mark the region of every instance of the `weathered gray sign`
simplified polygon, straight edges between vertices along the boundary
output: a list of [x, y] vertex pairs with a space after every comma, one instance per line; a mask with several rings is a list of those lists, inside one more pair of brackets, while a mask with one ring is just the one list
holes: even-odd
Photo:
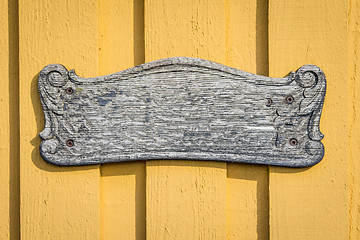
[[110, 75], [93, 78], [82, 78], [58, 64], [47, 65], [40, 73], [38, 85], [45, 117], [45, 129], [39, 134], [43, 140], [40, 147], [40, 153], [45, 160], [56, 165], [86, 165], [113, 162], [159, 159], [188, 159], [263, 164], [292, 167], [304, 167], [316, 164], [324, 157], [324, 147], [320, 141], [323, 137], [319, 129], [319, 123], [326, 87], [325, 77], [321, 69], [313, 65], [306, 65], [284, 78], [271, 78], [252, 74], [206, 60], [182, 57], [175, 57], [147, 63]]

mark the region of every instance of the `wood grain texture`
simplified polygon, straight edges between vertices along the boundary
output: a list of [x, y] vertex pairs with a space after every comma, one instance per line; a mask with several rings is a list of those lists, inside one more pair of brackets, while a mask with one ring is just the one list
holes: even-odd
[[48, 65], [39, 74], [39, 91], [45, 117], [45, 128], [39, 135], [44, 139], [40, 147], [40, 154], [47, 162], [59, 165], [85, 165], [112, 162], [165, 159], [174, 160], [178, 159], [224, 161], [295, 167], [306, 167], [317, 163], [323, 158], [324, 148], [320, 141], [323, 137], [318, 127], [326, 88], [325, 74], [315, 65], [306, 65], [284, 78], [270, 78], [248, 73], [206, 60], [186, 57], [173, 57], [144, 64], [117, 73], [95, 78], [81, 78], [72, 71], [68, 72], [64, 66], [57, 64]]
[[326, 73], [328, 82], [327, 94], [320, 126], [326, 137], [323, 139], [326, 150], [324, 160], [319, 164], [311, 168], [302, 170], [294, 170], [282, 168], [270, 167], [270, 239], [349, 239], [348, 160], [348, 89], [349, 85], [348, 66], [348, 60], [347, 17], [348, 5], [347, 1], [270, 1], [269, 10], [269, 58], [270, 76], [287, 75], [288, 68], [300, 63], [318, 64]]
[[19, 239], [19, 203], [19, 124], [18, 113], [19, 109], [18, 94], [18, 73], [18, 24], [17, 1], [1, 1], [0, 6], [1, 15], [0, 22], [0, 34], [1, 32], [0, 46], [2, 50], [2, 54], [0, 60], [0, 69], [2, 73], [2, 79], [0, 82], [0, 87], [2, 91], [0, 98], [1, 103], [0, 108], [1, 113], [0, 118], [1, 127], [0, 132], [0, 153], [2, 166], [0, 172], [0, 239]]
[[[235, 164], [227, 163], [227, 239], [237, 240], [240, 239], [269, 239], [268, 234], [268, 166], [245, 164]], [[228, 66], [266, 76], [268, 76], [268, 58], [267, 54], [268, 48], [267, 44], [268, 38], [267, 28], [268, 28], [267, 0], [256, 1], [250, 0], [243, 0], [240, 5], [238, 0], [230, 0], [226, 2], [226, 63]]]
[[0, 205], [2, 206], [0, 209], [0, 239], [9, 239], [10, 235], [10, 204], [9, 200], [10, 196], [9, 185], [10, 174], [9, 170], [10, 156], [10, 144], [8, 140], [10, 135], [9, 127], [9, 82], [5, 80], [9, 79], [10, 75], [8, 67], [9, 65], [9, 40], [8, 17], [8, 2], [2, 1], [0, 4], [1, 17], [0, 34], [3, 36], [0, 40], [0, 46], [3, 51], [4, 56], [1, 57], [0, 62], [0, 69], [3, 74], [5, 81], [0, 81], [0, 87], [4, 90], [4, 94], [1, 95], [0, 100], [5, 104], [1, 104], [0, 109], [1, 110], [0, 121], [4, 124], [2, 129], [1, 127], [0, 138], [0, 142], [2, 147], [0, 149], [0, 153], [3, 157], [2, 162], [3, 166], [0, 171]]
[[101, 239], [145, 239], [146, 232], [145, 227], [145, 163], [122, 163], [101, 165], [101, 192], [100, 190], [101, 208]]
[[37, 91], [37, 80], [40, 66], [59, 61], [80, 70], [81, 74], [91, 77], [98, 74], [97, 70], [98, 66], [97, 62], [98, 54], [97, 1], [76, 2], [52, 1], [36, 0], [38, 1], [19, 1], [20, 73], [20, 159], [21, 167], [20, 171], [21, 205], [21, 239], [98, 239], [100, 235], [99, 212], [99, 166], [76, 168], [78, 167], [61, 168], [48, 164], [42, 160], [38, 150], [40, 143], [38, 132], [43, 127], [44, 121]]
[[[21, 95], [17, 92], [18, 64], [18, 24], [17, 1], [1, 1], [0, 45], [2, 49], [0, 68], [2, 72], [0, 128], [2, 165], [0, 176], [0, 239], [19, 239], [19, 191], [16, 179], [20, 169], [16, 161], [21, 144], [21, 231], [23, 239], [116, 239], [120, 237], [126, 239], [143, 238], [146, 234], [154, 239], [170, 238], [176, 235], [177, 239], [202, 236], [206, 239], [225, 239], [225, 234], [209, 235], [226, 229], [227, 239], [267, 239], [267, 188], [271, 191], [270, 217], [271, 239], [360, 239], [359, 141], [359, 69], [359, 4], [357, 0], [343, 1], [302, 0], [270, 1], [270, 75], [276, 77], [285, 76], [289, 71], [305, 64], [317, 64], [327, 73], [328, 87], [321, 127], [325, 136], [324, 143], [327, 153], [321, 164], [303, 171], [272, 168], [269, 187], [267, 181], [267, 166], [235, 164], [227, 164], [227, 181], [223, 168], [216, 165], [206, 166], [184, 161], [182, 166], [173, 166], [167, 161], [149, 162], [155, 166], [147, 172], [152, 173], [147, 195], [153, 197], [148, 202], [148, 233], [145, 232], [144, 220], [138, 225], [146, 206], [135, 199], [146, 197], [136, 193], [140, 189], [144, 194], [145, 170], [135, 163], [122, 163], [101, 165], [101, 177], [98, 182], [91, 177], [99, 175], [99, 169], [86, 167], [61, 169], [44, 163], [37, 152], [41, 140], [36, 136], [43, 128], [44, 120], [37, 89], [37, 72], [47, 64], [59, 62], [76, 69], [81, 76], [90, 77], [113, 73], [145, 62], [142, 41], [144, 35], [141, 21], [131, 21], [130, 17], [145, 18], [143, 13], [132, 14], [132, 6], [143, 1], [49, 1], [45, 0], [27, 1], [20, 0], [20, 33]], [[250, 72], [267, 76], [267, 33], [262, 32], [267, 28], [267, 15], [258, 15], [267, 4], [265, 0], [220, 1], [146, 1], [154, 6], [147, 17], [147, 61], [174, 56], [189, 56], [207, 59]], [[21, 98], [21, 125], [17, 111], [17, 98]], [[221, 209], [224, 200], [227, 204], [225, 217]], [[21, 126], [21, 143], [17, 134]]]
[[[168, 161], [149, 161], [146, 170], [147, 180], [146, 184], [147, 226], [147, 239], [226, 239], [226, 193], [226, 163], [212, 162]], [[211, 5], [206, 1], [167, 1], [157, 0], [155, 1], [145, 1], [145, 58], [146, 62], [162, 58], [178, 56], [199, 57], [225, 64], [225, 16], [224, 1], [213, 1]]]
[[360, 73], [359, 71], [360, 67], [359, 63], [360, 57], [360, 30], [359, 26], [360, 22], [360, 3], [357, 1], [349, 1], [349, 46], [349, 75], [350, 80], [348, 88], [349, 92], [348, 97], [348, 107], [349, 140], [348, 144], [349, 154], [349, 181], [350, 203], [349, 207], [350, 233], [350, 239], [360, 239], [360, 188], [359, 184], [360, 180], [360, 163], [359, 159], [360, 155], [360, 105], [359, 103], [360, 99]]
[[[105, 239], [109, 240], [114, 239], [145, 239], [145, 211], [146, 207], [145, 196], [145, 162], [132, 162], [130, 163], [105, 164], [100, 166], [101, 177], [100, 180], [100, 239]], [[98, 2], [99, 50], [99, 54], [98, 69], [99, 75], [105, 75], [143, 63], [144, 49], [143, 42], [143, 4], [142, 0], [130, 0], [126, 1], [108, 0]]]

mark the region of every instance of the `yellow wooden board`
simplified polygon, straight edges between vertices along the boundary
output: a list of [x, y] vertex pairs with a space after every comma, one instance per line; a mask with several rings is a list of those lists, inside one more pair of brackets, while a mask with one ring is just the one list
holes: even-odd
[[44, 126], [43, 114], [37, 89], [38, 72], [46, 65], [53, 63], [61, 63], [70, 68], [77, 69], [79, 75], [86, 76], [96, 76], [98, 67], [98, 42], [97, 1], [69, 2], [51, 0], [47, 1], [39, 0], [31, 1], [19, 0], [19, 53], [20, 91], [20, 190], [21, 199], [20, 215], [21, 239], [98, 239], [100, 235], [99, 200], [99, 166], [62, 168], [47, 163], [39, 156], [39, 149], [40, 139], [38, 135]]
[[[195, 0], [174, 1], [164, 0], [133, 0], [73, 1], [45, 0], [21, 1], [10, 0], [0, 2], [1, 20], [0, 30], [2, 51], [0, 62], [2, 77], [0, 86], [3, 91], [0, 97], [0, 152], [2, 159], [0, 174], [0, 239], [21, 239], [41, 239], [328, 239], [360, 239], [360, 163], [360, 103], [359, 65], [360, 27], [360, 3], [355, 0], [242, 0], [217, 0], [213, 1]], [[113, 73], [149, 61], [172, 56], [200, 57], [253, 73], [281, 77], [305, 64], [316, 64], [324, 70], [328, 85], [320, 128], [324, 134], [325, 156], [322, 162], [312, 168], [298, 169], [198, 161], [157, 161], [109, 164], [87, 167], [56, 167], [45, 162], [39, 155], [39, 133], [45, 125], [37, 88], [38, 73], [46, 64], [59, 63], [75, 69], [80, 76], [91, 77]]]
[[274, 0], [269, 2], [269, 62], [270, 76], [285, 76], [288, 72], [306, 64], [314, 64], [322, 68], [326, 75], [327, 81], [327, 88], [320, 128], [324, 134], [325, 156], [320, 163], [311, 168], [297, 169], [270, 167], [269, 185], [270, 205], [269, 211], [270, 219], [270, 239], [349, 239], [348, 160], [348, 98], [349, 78], [347, 70], [348, 66], [348, 57], [347, 20], [348, 8], [347, 1], [332, 0], [324, 1], [284, 1]]
[[349, 82], [348, 105], [349, 143], [348, 147], [349, 155], [349, 183], [350, 205], [349, 207], [350, 239], [360, 239], [360, 163], [359, 159], [360, 153], [360, 78], [360, 26], [360, 1], [352, 0], [349, 3], [348, 35], [349, 41]]
[[[228, 163], [227, 168], [227, 239], [268, 239], [268, 166], [237, 164], [232, 164]], [[225, 38], [226, 48], [226, 65], [246, 71], [267, 76], [268, 68], [267, 60], [268, 58], [267, 51], [268, 47], [267, 42], [267, 26], [268, 22], [267, 7], [267, 0], [258, 1], [248, 0], [244, 1], [240, 4], [237, 0], [226, 1], [226, 34]]]
[[[100, 207], [101, 239], [145, 239], [145, 162], [133, 162], [131, 163], [105, 164], [100, 167], [101, 176], [100, 181]], [[143, 63], [144, 59], [143, 11], [144, 7], [142, 1], [127, 1], [105, 0], [98, 3], [98, 15], [99, 39], [98, 46], [99, 52], [98, 61], [99, 75], [104, 75], [113, 73]]]
[[0, 1], [0, 16], [1, 21], [0, 28], [0, 32], [1, 36], [0, 41], [1, 54], [0, 61], [0, 70], [2, 74], [2, 79], [0, 82], [0, 89], [2, 89], [2, 93], [0, 96], [0, 121], [1, 125], [0, 132], [0, 153], [1, 159], [0, 182], [0, 239], [19, 239], [19, 202], [20, 198], [19, 183], [19, 109], [18, 92], [19, 88], [18, 69], [18, 15], [17, 13], [18, 9], [17, 1]]
[[[216, 162], [169, 161], [149, 161], [146, 165], [146, 232], [147, 239], [225, 239], [226, 233], [226, 163]], [[150, 61], [162, 58], [177, 56], [197, 57], [215, 61], [221, 63], [225, 63], [225, 34], [226, 18], [223, 0], [213, 1], [212, 5], [204, 1], [175, 1], [157, 0], [155, 1], [145, 1], [145, 60]]]
[[[3, 166], [0, 171], [0, 205], [2, 206], [0, 209], [0, 238], [5, 239], [10, 239], [10, 205], [9, 200], [10, 196], [9, 185], [10, 174], [9, 170], [10, 156], [10, 144], [9, 139], [10, 135], [9, 112], [9, 81], [0, 81], [0, 87], [4, 89], [4, 93], [0, 97], [0, 102], [2, 103], [0, 106], [1, 115], [0, 116], [0, 120], [3, 125], [0, 132], [0, 145], [1, 143], [0, 152], [2, 158], [1, 162]], [[5, 79], [10, 79], [9, 66], [9, 60], [10, 62], [9, 54], [10, 48], [9, 43], [8, 12], [7, 10], [8, 6], [8, 2], [2, 1], [0, 4], [0, 13], [1, 17], [0, 34], [3, 36], [0, 40], [0, 46], [3, 51], [3, 55], [1, 55], [0, 64], [0, 69]]]

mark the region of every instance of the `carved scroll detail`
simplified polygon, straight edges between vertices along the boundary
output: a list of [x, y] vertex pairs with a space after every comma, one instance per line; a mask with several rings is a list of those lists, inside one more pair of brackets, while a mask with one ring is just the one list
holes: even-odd
[[45, 160], [56, 165], [84, 165], [114, 162], [159, 159], [182, 159], [205, 160], [251, 163], [293, 167], [302, 167], [314, 165], [324, 157], [324, 147], [320, 141], [323, 137], [319, 125], [326, 88], [326, 79], [321, 69], [313, 65], [306, 65], [284, 78], [271, 78], [249, 73], [203, 59], [176, 57], [143, 64], [117, 73], [95, 78], [84, 78], [77, 76], [73, 70], [68, 71], [64, 66], [57, 64], [48, 65], [40, 72], [38, 86], [45, 117], [45, 129], [39, 134], [43, 140], [40, 147], [40, 153]]

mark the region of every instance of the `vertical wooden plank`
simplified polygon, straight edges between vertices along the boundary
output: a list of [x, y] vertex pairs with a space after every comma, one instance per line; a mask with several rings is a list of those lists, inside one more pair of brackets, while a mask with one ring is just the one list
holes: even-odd
[[2, 50], [2, 54], [0, 60], [0, 68], [3, 77], [0, 83], [0, 87], [2, 91], [0, 98], [0, 121], [1, 125], [0, 134], [0, 155], [2, 156], [0, 176], [0, 239], [19, 239], [19, 148], [19, 141], [18, 96], [18, 10], [17, 1], [9, 0], [11, 1], [0, 1], [1, 18], [0, 31], [1, 36], [0, 41], [0, 46]]
[[10, 239], [20, 239], [20, 157], [19, 114], [19, 25], [18, 2], [17, 0], [8, 0], [8, 6], [9, 48], [9, 64], [8, 68], [9, 74], [9, 85], [8, 83], [9, 91], [9, 127], [10, 135], [8, 140], [10, 145], [9, 166], [9, 192], [10, 222]]
[[145, 167], [145, 163], [122, 163], [120, 164], [109, 164], [101, 166], [101, 239], [145, 239]]
[[40, 139], [37, 134], [44, 128], [44, 120], [37, 87], [38, 73], [46, 65], [52, 63], [61, 63], [70, 68], [77, 69], [77, 73], [82, 76], [89, 77], [98, 75], [97, 69], [98, 49], [97, 0], [83, 1], [68, 1], [38, 0], [30, 1], [20, 0], [19, 4], [20, 72], [20, 157], [21, 167], [20, 171], [21, 203], [21, 239], [99, 239], [99, 166], [83, 167], [59, 167], [46, 163], [39, 155], [39, 150]]
[[[146, 168], [146, 199], [147, 239], [226, 239], [226, 164], [218, 162], [177, 161], [148, 161]], [[199, 57], [225, 64], [226, 57], [225, 50], [225, 2], [221, 0], [211, 2], [198, 0], [194, 1], [168, 1], [160, 0], [150, 1], [146, 0], [145, 5], [145, 60], [150, 61], [162, 58], [177, 56]]]
[[348, 50], [347, 25], [348, 1], [342, 0], [314, 1], [300, 0], [271, 0], [269, 11], [269, 58], [270, 76], [285, 76], [290, 70], [294, 70], [305, 64], [315, 64], [322, 68], [326, 75], [327, 81], [327, 92], [321, 120], [321, 130], [324, 134], [325, 157], [318, 165], [307, 169], [294, 169], [270, 167], [270, 239], [349, 239], [349, 225], [348, 170], [348, 107], [348, 89], [349, 85], [348, 66]]
[[359, 184], [360, 180], [360, 164], [359, 160], [360, 154], [360, 109], [360, 67], [359, 63], [360, 59], [360, 5], [359, 1], [351, 0], [349, 3], [349, 46], [349, 72], [350, 76], [349, 93], [349, 146], [350, 154], [349, 175], [350, 205], [350, 239], [360, 239], [360, 188]]
[[0, 110], [1, 111], [0, 118], [0, 122], [3, 126], [0, 130], [0, 153], [3, 157], [1, 162], [3, 166], [0, 171], [0, 205], [2, 206], [0, 209], [0, 239], [10, 239], [10, 213], [9, 194], [10, 196], [9, 187], [9, 183], [10, 173], [9, 169], [10, 155], [10, 150], [9, 138], [10, 134], [9, 117], [9, 74], [9, 44], [8, 11], [8, 1], [1, 1], [0, 4], [1, 17], [0, 32], [1, 36], [0, 41], [0, 45], [3, 54], [0, 59], [0, 69], [3, 74], [3, 78], [7, 80], [0, 81], [0, 85], [1, 89], [4, 89], [4, 93], [0, 97], [0, 103], [1, 101]]
[[[101, 166], [101, 207], [101, 239], [145, 239], [145, 162], [133, 162], [127, 163], [105, 164]], [[99, 64], [99, 75], [104, 75], [113, 73], [143, 63], [144, 59], [144, 36], [143, 31], [144, 27], [143, 20], [144, 8], [142, 0], [134, 0], [123, 1], [105, 0], [99, 2]]]
[[[227, 239], [268, 239], [268, 166], [241, 164], [228, 164], [227, 181]], [[232, 0], [228, 0], [226, 8], [227, 23], [226, 32], [226, 64], [233, 67], [246, 71], [259, 74], [267, 75], [268, 71], [268, 47], [267, 43], [268, 39], [267, 28], [268, 25], [267, 0], [260, 0], [256, 1], [250, 0], [240, 1]]]

